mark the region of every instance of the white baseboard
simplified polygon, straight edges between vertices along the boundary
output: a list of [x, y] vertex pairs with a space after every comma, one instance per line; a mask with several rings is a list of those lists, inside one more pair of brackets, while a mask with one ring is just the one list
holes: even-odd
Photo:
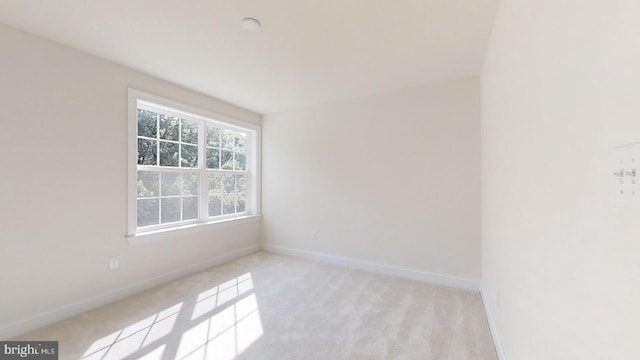
[[493, 318], [491, 313], [487, 305], [488, 298], [486, 297], [485, 293], [482, 289], [480, 292], [485, 314], [487, 319], [490, 331], [493, 341], [495, 349], [497, 354], [498, 360], [506, 360], [502, 346], [498, 336]]
[[476, 291], [480, 291], [480, 281], [476, 280], [468, 279], [446, 274], [441, 274], [406, 268], [370, 262], [356, 259], [309, 251], [267, 244], [262, 243], [261, 249], [268, 252], [315, 260], [351, 268], [389, 275], [436, 284]]
[[170, 281], [232, 260], [255, 252], [260, 250], [260, 244], [255, 244], [246, 247], [231, 251], [204, 261], [176, 270], [133, 284], [105, 293], [101, 295], [89, 298], [59, 308], [48, 312], [39, 314], [32, 317], [0, 328], [0, 340], [8, 339], [79, 314], [87, 311], [124, 298]]

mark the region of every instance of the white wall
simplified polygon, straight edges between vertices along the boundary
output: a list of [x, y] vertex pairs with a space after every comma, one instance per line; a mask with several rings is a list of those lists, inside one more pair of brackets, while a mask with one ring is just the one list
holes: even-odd
[[640, 212], [610, 206], [608, 181], [613, 171], [607, 167], [608, 149], [640, 139], [640, 2], [628, 0], [596, 1], [502, 0], [482, 75], [482, 241], [484, 298], [507, 360], [638, 359], [640, 335], [640, 236], [634, 231], [640, 228]]
[[[474, 78], [279, 113], [265, 116], [263, 127], [263, 219], [262, 239], [267, 245], [309, 251], [416, 270], [453, 275], [468, 279], [480, 279], [479, 148], [479, 80]], [[318, 232], [317, 240], [313, 240], [314, 231]]]
[[[125, 68], [0, 25], [0, 41], [2, 45], [0, 93], [0, 149], [2, 169], [0, 173], [0, 288], [0, 339], [80, 309], [86, 300], [96, 296], [111, 294], [88, 302], [93, 305], [124, 294], [112, 292], [134, 284], [151, 284], [154, 278], [258, 243], [259, 223], [211, 231], [199, 232], [137, 247], [129, 247], [125, 238], [127, 215], [127, 88], [132, 87], [204, 109], [259, 124], [262, 116]], [[120, 256], [121, 268], [116, 271], [107, 271], [107, 258], [114, 255]], [[42, 319], [38, 316], [54, 311]], [[70, 304], [70, 308], [54, 312]]]

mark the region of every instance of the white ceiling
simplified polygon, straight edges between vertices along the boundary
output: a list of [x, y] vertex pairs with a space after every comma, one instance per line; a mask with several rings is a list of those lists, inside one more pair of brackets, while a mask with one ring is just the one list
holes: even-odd
[[[478, 75], [499, 0], [170, 0], [0, 0], [0, 22], [59, 42], [263, 114], [417, 86], [452, 79]], [[256, 32], [244, 30], [239, 22], [246, 17], [255, 17], [263, 23], [262, 29]]]

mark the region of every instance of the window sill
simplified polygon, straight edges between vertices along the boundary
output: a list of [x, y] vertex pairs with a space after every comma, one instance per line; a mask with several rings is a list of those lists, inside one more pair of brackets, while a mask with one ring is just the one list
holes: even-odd
[[129, 246], [135, 246], [149, 243], [194, 233], [219, 229], [251, 223], [260, 222], [263, 217], [260, 215], [251, 215], [249, 216], [220, 220], [202, 223], [193, 224], [170, 228], [139, 233], [135, 235], [126, 237], [128, 242]]

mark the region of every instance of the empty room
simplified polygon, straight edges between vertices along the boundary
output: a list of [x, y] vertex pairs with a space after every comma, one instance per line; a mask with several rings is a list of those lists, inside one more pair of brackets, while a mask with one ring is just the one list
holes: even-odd
[[640, 236], [631, 232], [640, 225], [640, 23], [640, 2], [633, 0], [424, 0], [376, 1], [210, 0], [158, 1], [0, 0], [0, 150], [3, 167], [0, 178], [0, 359], [165, 360], [216, 359], [640, 360]]

